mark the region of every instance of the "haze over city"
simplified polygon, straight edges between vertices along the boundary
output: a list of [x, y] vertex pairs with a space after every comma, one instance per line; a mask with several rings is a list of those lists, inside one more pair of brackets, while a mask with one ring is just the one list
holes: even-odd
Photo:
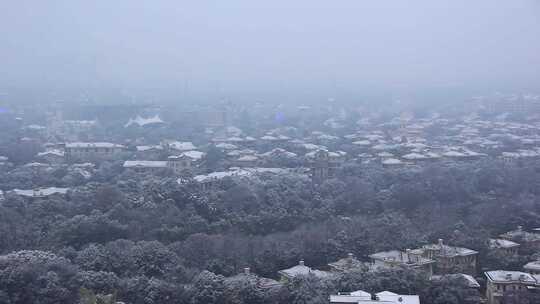
[[1, 33], [0, 64], [3, 70], [0, 89], [3, 93], [16, 89], [55, 91], [59, 99], [64, 94], [75, 100], [73, 91], [93, 96], [108, 90], [130, 95], [139, 95], [145, 91], [152, 91], [153, 99], [189, 97], [193, 100], [216, 100], [222, 98], [249, 101], [259, 100], [311, 102], [336, 95], [354, 101], [354, 95], [369, 92], [399, 92], [422, 89], [489, 90], [537, 89], [540, 74], [540, 2], [534, 0], [516, 1], [355, 1], [347, 0], [336, 2], [316, 0], [285, 1], [281, 0], [265, 2], [255, 1], [60, 1], [47, 1], [4, 1], [0, 6], [0, 21]]
[[131, 0], [18, 0], [0, 2], [0, 289], [0, 304], [540, 304], [540, 0], [337, 0], [213, 1]]

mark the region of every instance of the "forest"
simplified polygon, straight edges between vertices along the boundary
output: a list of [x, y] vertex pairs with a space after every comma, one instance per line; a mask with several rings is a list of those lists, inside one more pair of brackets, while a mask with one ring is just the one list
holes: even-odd
[[[540, 163], [536, 160], [509, 162], [486, 158], [469, 162], [426, 163], [413, 169], [351, 164], [341, 167], [335, 178], [318, 185], [296, 175], [261, 174], [249, 179], [228, 178], [218, 187], [204, 190], [188, 177], [181, 184], [169, 173], [147, 175], [125, 170], [115, 161], [100, 164], [91, 180], [80, 183], [64, 169], [36, 176], [29, 172], [2, 173], [0, 179], [7, 188], [20, 186], [30, 181], [37, 184], [41, 178], [72, 189], [65, 195], [55, 195], [41, 199], [29, 199], [7, 192], [0, 206], [0, 303], [73, 303], [88, 293], [99, 296], [112, 294], [117, 300], [130, 303], [327, 303], [329, 294], [360, 289], [375, 292], [385, 290], [420, 295], [423, 303], [455, 304], [476, 303], [479, 295], [461, 283], [447, 279], [432, 283], [412, 270], [391, 270], [375, 273], [357, 270], [326, 278], [311, 276], [296, 278], [271, 288], [261, 288], [257, 281], [261, 278], [279, 279], [277, 271], [296, 265], [300, 259], [311, 267], [323, 269], [328, 264], [352, 253], [360, 260], [368, 261], [368, 254], [384, 250], [413, 248], [442, 238], [448, 243], [479, 251], [479, 270], [492, 269], [520, 270], [523, 264], [537, 258], [536, 253], [523, 249], [515, 258], [500, 257], [488, 250], [488, 239], [520, 226], [534, 228], [540, 226]], [[245, 267], [250, 267], [250, 275], [241, 275]]]

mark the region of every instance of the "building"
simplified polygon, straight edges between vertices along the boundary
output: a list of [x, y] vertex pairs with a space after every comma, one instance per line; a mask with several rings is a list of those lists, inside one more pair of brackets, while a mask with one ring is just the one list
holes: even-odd
[[540, 261], [533, 261], [528, 263], [523, 266], [525, 272], [535, 275], [540, 275]]
[[298, 265], [292, 267], [287, 269], [281, 270], [278, 272], [280, 276], [280, 280], [281, 282], [285, 282], [289, 280], [298, 276], [315, 275], [313, 276], [322, 277], [327, 277], [331, 274], [330, 273], [323, 271], [313, 269], [305, 265], [303, 260], [300, 260]]
[[83, 160], [98, 160], [111, 159], [125, 151], [125, 147], [122, 145], [112, 143], [104, 142], [74, 142], [72, 143], [66, 143], [65, 148], [65, 155], [67, 161]]
[[143, 161], [136, 160], [132, 161], [125, 161], [123, 165], [123, 167], [127, 169], [131, 169], [137, 172], [154, 172], [168, 168], [168, 162], [166, 161]]
[[442, 279], [446, 278], [460, 280], [466, 284], [470, 288], [475, 289], [479, 289], [480, 285], [478, 281], [472, 276], [467, 274], [457, 273], [456, 274], [436, 275], [432, 276], [431, 280], [434, 281], [442, 280]]
[[407, 249], [406, 252], [395, 250], [377, 253], [369, 255], [369, 258], [372, 260], [374, 269], [397, 268], [403, 268], [414, 269], [419, 270], [425, 273], [428, 278], [433, 275], [433, 265], [435, 261], [417, 254], [413, 254], [411, 250]]
[[330, 303], [344, 304], [347, 303], [359, 303], [359, 301], [371, 301], [373, 296], [369, 293], [362, 290], [357, 290], [359, 291], [349, 292], [341, 292], [336, 295], [330, 295]]
[[529, 232], [524, 230], [522, 226], [518, 226], [516, 230], [510, 231], [500, 235], [500, 238], [516, 242], [520, 244], [522, 248], [524, 248], [536, 250], [540, 250], [540, 234], [536, 233]]
[[344, 304], [348, 303], [367, 304], [420, 304], [420, 300], [418, 295], [400, 295], [392, 292], [386, 291], [380, 292], [376, 294], [371, 295], [373, 294], [360, 290], [355, 292], [347, 293], [340, 293], [337, 295], [330, 295], [330, 303]]
[[337, 152], [329, 152], [326, 150], [320, 149], [306, 154], [310, 165], [312, 181], [316, 184], [319, 184], [330, 178], [334, 176], [341, 163], [341, 159], [343, 158], [344, 154]]
[[539, 284], [536, 278], [532, 275], [527, 273], [515, 271], [509, 271], [497, 270], [493, 271], [485, 272], [487, 280], [486, 289], [486, 294], [487, 304], [504, 304], [508, 298], [513, 295], [518, 296], [528, 293], [532, 289], [538, 288]]
[[163, 146], [159, 145], [143, 145], [139, 146], [136, 146], [136, 155], [138, 159], [149, 160], [157, 160], [162, 158], [165, 154]]
[[279, 290], [283, 285], [283, 283], [277, 281], [272, 279], [259, 276], [251, 271], [249, 267], [244, 268], [242, 273], [226, 278], [224, 282], [226, 286], [230, 286], [231, 288], [235, 288], [238, 284], [242, 284], [247, 281], [249, 281], [259, 288], [264, 289], [266, 293], [271, 290]]
[[47, 187], [49, 188], [41, 188], [26, 190], [16, 189], [12, 190], [12, 193], [24, 197], [34, 200], [35, 199], [39, 199], [44, 198], [55, 195], [64, 195], [68, 192], [69, 188], [68, 188]]
[[440, 274], [447, 274], [459, 272], [470, 274], [476, 274], [476, 265], [478, 252], [467, 248], [445, 245], [442, 239], [439, 239], [437, 244], [433, 244], [425, 245], [421, 248], [412, 250], [413, 254], [422, 256], [422, 257], [436, 261], [435, 268], [435, 273]]
[[348, 253], [347, 257], [332, 263], [327, 264], [333, 272], [341, 272], [353, 270], [358, 269], [362, 269], [367, 268], [369, 267], [365, 265], [365, 263], [360, 261], [356, 259], [352, 253]]
[[488, 245], [490, 250], [494, 251], [499, 252], [505, 255], [515, 255], [519, 252], [518, 251], [520, 245], [517, 243], [509, 240], [503, 239], [489, 239], [489, 241]]
[[170, 156], [168, 157], [167, 166], [172, 169], [177, 173], [179, 173], [192, 170], [194, 166], [193, 161], [193, 159], [187, 155], [183, 153], [179, 155]]
[[187, 170], [192, 169], [193, 165], [192, 158], [183, 154], [176, 156], [170, 156], [167, 161], [155, 161], [135, 160], [125, 161], [122, 167], [132, 169], [138, 172], [155, 172], [167, 168], [171, 169], [176, 173], [181, 173]]
[[50, 150], [42, 152], [41, 152], [37, 154], [36, 158], [38, 161], [42, 161], [46, 163], [53, 164], [59, 164], [64, 162], [65, 160], [65, 155], [64, 151], [58, 150]]

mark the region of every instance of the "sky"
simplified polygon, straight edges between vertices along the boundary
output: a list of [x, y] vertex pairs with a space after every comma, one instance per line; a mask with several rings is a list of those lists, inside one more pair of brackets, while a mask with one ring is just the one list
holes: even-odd
[[242, 0], [152, 1], [124, 0], [61, 1], [19, 0], [0, 2], [0, 88], [41, 88], [94, 90], [115, 88], [123, 91], [152, 90], [173, 93], [237, 97], [242, 95], [263, 98], [277, 92], [292, 96], [339, 94], [373, 88], [383, 89], [478, 86], [492, 88], [536, 88], [540, 83], [540, 1], [536, 0], [407, 0], [335, 0], [280, 0], [264, 1]]

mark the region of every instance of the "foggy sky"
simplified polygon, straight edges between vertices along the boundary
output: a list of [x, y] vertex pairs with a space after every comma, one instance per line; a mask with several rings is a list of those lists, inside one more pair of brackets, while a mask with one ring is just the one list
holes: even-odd
[[199, 93], [210, 92], [230, 93], [311, 90], [326, 88], [328, 92], [335, 90], [353, 90], [359, 87], [413, 87], [478, 85], [493, 86], [535, 86], [540, 78], [540, 1], [532, 0], [365, 1], [359, 0], [322, 1], [318, 0], [283, 0], [261, 1], [246, 0], [182, 1], [95, 0], [89, 1], [67, 0], [25, 1], [3, 1], [0, 5], [0, 46], [1, 86], [73, 88], [119, 87], [124, 89], [145, 88], [188, 88]]

